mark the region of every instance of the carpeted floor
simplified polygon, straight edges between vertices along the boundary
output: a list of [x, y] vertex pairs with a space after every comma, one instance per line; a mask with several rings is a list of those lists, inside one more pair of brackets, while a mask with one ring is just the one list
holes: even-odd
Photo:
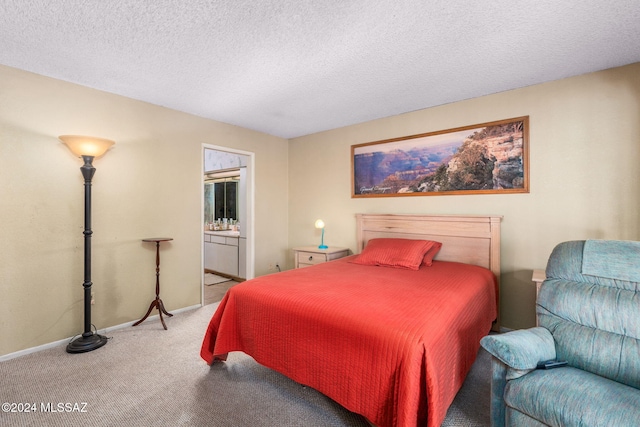
[[[82, 354], [69, 354], [60, 346], [0, 363], [0, 402], [16, 403], [11, 409], [31, 412], [25, 413], [5, 412], [6, 404], [0, 414], [0, 426], [231, 426], [326, 426], [365, 427], [369, 424], [361, 417], [348, 411], [316, 391], [298, 384], [275, 372], [263, 367], [243, 353], [232, 353], [226, 363], [209, 366], [199, 357], [199, 349], [206, 326], [217, 305], [213, 304], [166, 319], [168, 330], [164, 330], [158, 321], [147, 321], [139, 326], [126, 328], [107, 334], [111, 339], [107, 345], [93, 352]], [[482, 349], [472, 371], [449, 411], [443, 426], [452, 427], [489, 426], [489, 357]]]

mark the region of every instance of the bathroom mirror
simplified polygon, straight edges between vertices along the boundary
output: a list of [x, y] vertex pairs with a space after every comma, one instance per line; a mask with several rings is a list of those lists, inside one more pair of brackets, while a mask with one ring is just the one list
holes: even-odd
[[204, 184], [204, 219], [206, 223], [213, 222], [219, 219], [227, 218], [229, 220], [238, 220], [238, 185], [240, 178], [239, 174], [230, 176], [227, 174], [206, 174]]

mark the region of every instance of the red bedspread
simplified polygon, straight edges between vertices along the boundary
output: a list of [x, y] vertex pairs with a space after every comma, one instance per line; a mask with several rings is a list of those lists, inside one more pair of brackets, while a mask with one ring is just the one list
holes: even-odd
[[476, 357], [480, 338], [488, 333], [496, 315], [496, 279], [489, 270], [465, 264], [435, 261], [431, 267], [422, 267], [417, 271], [359, 265], [348, 262], [350, 257], [314, 266], [260, 277], [235, 286], [228, 291], [210, 322], [201, 349], [201, 356], [208, 363], [225, 359], [228, 352], [243, 351], [261, 364], [275, 370], [300, 383], [316, 389], [352, 411], [362, 415], [377, 426], [439, 426]]

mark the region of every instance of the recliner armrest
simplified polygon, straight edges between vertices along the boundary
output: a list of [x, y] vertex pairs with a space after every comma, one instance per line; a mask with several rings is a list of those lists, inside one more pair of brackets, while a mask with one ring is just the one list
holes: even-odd
[[491, 335], [483, 337], [480, 342], [483, 348], [492, 355], [491, 408], [491, 426], [496, 427], [501, 427], [505, 426], [506, 405], [504, 399], [504, 392], [507, 382], [527, 374], [536, 368], [538, 362], [556, 358], [555, 342], [552, 335], [547, 329], [540, 327], [514, 331], [498, 335]]
[[554, 359], [556, 358], [556, 351], [553, 337], [547, 329], [541, 327], [529, 328], [531, 329], [513, 331], [498, 335], [491, 335], [483, 337], [480, 342], [483, 348], [510, 368], [518, 370], [534, 370], [539, 362]]

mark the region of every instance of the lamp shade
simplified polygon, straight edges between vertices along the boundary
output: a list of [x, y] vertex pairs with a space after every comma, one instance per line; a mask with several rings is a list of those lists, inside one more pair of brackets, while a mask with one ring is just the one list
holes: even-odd
[[94, 137], [75, 135], [63, 135], [58, 138], [70, 149], [72, 153], [79, 157], [84, 156], [91, 156], [96, 158], [102, 156], [115, 142], [107, 139]]
[[315, 223], [315, 228], [322, 229], [325, 227], [325, 223], [321, 219], [317, 219]]

